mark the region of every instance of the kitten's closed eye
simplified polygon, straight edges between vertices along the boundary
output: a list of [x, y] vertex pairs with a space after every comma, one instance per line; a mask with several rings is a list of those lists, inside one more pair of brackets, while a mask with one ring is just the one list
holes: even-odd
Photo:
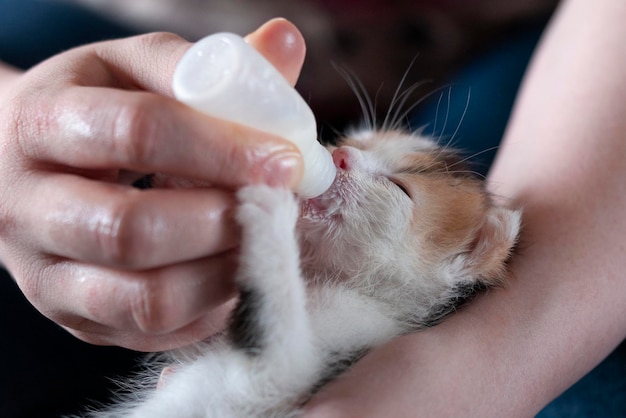
[[396, 179], [392, 178], [388, 179], [396, 186], [405, 194], [410, 198], [412, 198], [411, 194], [409, 193], [408, 188], [404, 186], [401, 182]]

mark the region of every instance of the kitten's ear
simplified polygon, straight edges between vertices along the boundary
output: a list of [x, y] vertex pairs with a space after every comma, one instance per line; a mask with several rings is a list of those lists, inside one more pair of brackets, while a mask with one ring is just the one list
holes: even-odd
[[478, 231], [469, 253], [464, 254], [464, 277], [471, 277], [489, 285], [495, 285], [501, 280], [506, 266], [506, 262], [510, 256], [513, 249], [517, 242], [521, 227], [521, 210], [514, 210], [502, 207], [494, 206], [489, 209], [485, 222]]

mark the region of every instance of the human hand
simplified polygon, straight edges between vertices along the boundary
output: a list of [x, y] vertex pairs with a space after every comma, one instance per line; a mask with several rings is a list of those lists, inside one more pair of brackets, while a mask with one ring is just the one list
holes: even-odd
[[[77, 337], [94, 344], [117, 345], [144, 351], [163, 350], [185, 345], [212, 334], [220, 328], [235, 290], [230, 281], [236, 262], [232, 249], [237, 246], [238, 232], [230, 214], [234, 199], [229, 189], [249, 183], [283, 184], [293, 188], [301, 174], [301, 155], [288, 141], [252, 129], [203, 115], [174, 100], [170, 87], [174, 66], [191, 44], [172, 34], [151, 34], [132, 38], [88, 45], [57, 55], [14, 79], [9, 88], [0, 92], [0, 258], [26, 296], [37, 309]], [[297, 80], [304, 56], [304, 41], [295, 27], [284, 20], [272, 20], [246, 38], [279, 69], [292, 84]], [[215, 188], [138, 190], [127, 181], [153, 172], [196, 179], [220, 186]]]

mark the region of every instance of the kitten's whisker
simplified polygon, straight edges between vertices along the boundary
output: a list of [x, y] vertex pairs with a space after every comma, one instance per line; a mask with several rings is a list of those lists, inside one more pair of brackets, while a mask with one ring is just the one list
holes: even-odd
[[[452, 147], [458, 133], [468, 111], [469, 105], [471, 98], [471, 89], [469, 89], [466, 101], [463, 112], [456, 127], [454, 132], [449, 138], [446, 144], [440, 147], [437, 151], [436, 158], [439, 158], [443, 153], [448, 151]], [[445, 120], [444, 125], [439, 135], [435, 140], [438, 145], [443, 138], [449, 115], [450, 111], [451, 101], [451, 95], [452, 87], [451, 84], [448, 88], [448, 99], [446, 119]], [[436, 112], [438, 112], [439, 108], [443, 96], [443, 92], [438, 103]]]
[[470, 155], [454, 163], [449, 165], [448, 168], [453, 167], [456, 165], [461, 164], [478, 156], [485, 153], [495, 150], [499, 148], [499, 144], [498, 146], [489, 147], [489, 148], [483, 150]]
[[[382, 128], [383, 130], [387, 130], [388, 126], [388, 122], [390, 122], [389, 117], [392, 112], [397, 108], [397, 103], [399, 98], [406, 93], [400, 93], [401, 90], [408, 75], [416, 60], [417, 56], [415, 56], [410, 63], [407, 69], [404, 73], [396, 89], [392, 98], [387, 112], [385, 117], [383, 121]], [[396, 119], [392, 119], [391, 122], [392, 122]], [[396, 112], [397, 115], [397, 109]]]
[[470, 174], [479, 177], [484, 180], [486, 177], [485, 175], [479, 172], [472, 170], [460, 170], [456, 171], [448, 171], [448, 174], [454, 175], [455, 174]]
[[459, 131], [462, 124], [468, 111], [469, 105], [471, 98], [471, 88], [468, 89], [467, 97], [463, 112], [460, 118], [456, 128], [446, 146], [447, 147], [452, 144], [456, 136]]
[[371, 129], [373, 129], [373, 130], [377, 128], [377, 116], [376, 111], [378, 103], [378, 99], [385, 83], [381, 83], [377, 90], [375, 95], [374, 98], [374, 102], [372, 110], [371, 121], [372, 121], [371, 125]]
[[[451, 99], [451, 91], [452, 87], [450, 86], [448, 89], [447, 99], [446, 112], [444, 120], [444, 123], [439, 136], [436, 141], [438, 143], [440, 142], [442, 138], [447, 127], [448, 120], [450, 111]], [[448, 141], [448, 143], [441, 149], [443, 150], [447, 149], [450, 145], [450, 141]]]
[[374, 130], [376, 127], [376, 107], [371, 98], [366, 88], [360, 78], [351, 70], [346, 68], [344, 74], [350, 79], [349, 84], [355, 93], [361, 105], [363, 115], [370, 130]]
[[[417, 100], [406, 109], [405, 109], [403, 113], [397, 116], [394, 124], [390, 126], [391, 129], [395, 129], [399, 127], [401, 120], [407, 118], [410, 113], [418, 106], [435, 94], [440, 91], [444, 87], [439, 87], [428, 93], [424, 95], [419, 99]], [[414, 83], [416, 84], [410, 88], [412, 89], [411, 93], [420, 86], [431, 82], [431, 80], [424, 80], [425, 81]], [[433, 127], [433, 132], [436, 131], [437, 118], [437, 112], [435, 117], [435, 123]], [[436, 112], [438, 111], [439, 104], [441, 100], [443, 93], [441, 93], [438, 103], [437, 107]], [[408, 95], [407, 98], [403, 101], [402, 106], [404, 106], [404, 104], [408, 99]]]
[[398, 97], [398, 102], [391, 105], [396, 107], [392, 119], [387, 120], [391, 111], [391, 107], [383, 125], [383, 130], [390, 130], [397, 129], [400, 125], [402, 120], [405, 119], [412, 110], [426, 99], [430, 95], [426, 95], [414, 103], [406, 109], [402, 110], [404, 108], [407, 101], [414, 92], [420, 87], [429, 82], [428, 79], [420, 82], [416, 82]]
[[434, 134], [437, 130], [438, 121], [440, 105], [443, 98], [443, 91], [442, 91], [439, 96], [435, 110], [435, 115], [433, 127], [433, 137], [434, 135]]
[[[375, 101], [373, 102], [370, 95], [368, 93], [366, 88], [361, 80], [357, 76], [356, 81], [357, 83], [363, 93], [363, 96], [366, 102], [369, 114], [369, 119], [370, 127], [373, 131], [377, 125], [376, 106]], [[381, 87], [382, 89], [382, 84]]]
[[331, 64], [347, 83], [355, 95], [359, 103], [364, 120], [365, 127], [368, 129], [373, 130], [376, 125], [375, 107], [363, 84], [357, 76], [351, 71], [334, 63]]
[[[442, 164], [442, 163], [438, 161], [436, 161], [422, 168], [418, 171], [418, 174], [421, 174], [429, 172], [435, 167], [443, 165]], [[444, 166], [445, 170], [447, 171], [448, 166]]]

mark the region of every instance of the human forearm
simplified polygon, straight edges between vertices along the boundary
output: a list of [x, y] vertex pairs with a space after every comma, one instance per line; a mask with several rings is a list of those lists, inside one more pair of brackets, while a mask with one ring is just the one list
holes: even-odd
[[529, 325], [546, 330], [546, 339], [537, 338], [541, 355], [545, 356], [544, 377], [556, 394], [585, 373], [606, 355], [626, 335], [626, 298], [624, 249], [626, 201], [626, 143], [623, 139], [626, 131], [626, 104], [623, 99], [626, 88], [626, 48], [623, 43], [626, 31], [619, 22], [626, 16], [626, 6], [623, 2], [573, 0], [565, 3], [531, 68], [508, 130], [504, 147], [490, 177], [491, 187], [498, 194], [511, 197], [526, 206], [527, 238], [515, 270], [519, 283], [514, 284], [521, 290], [516, 303], [533, 302]]
[[569, 330], [575, 339], [565, 349], [580, 349], [580, 367], [573, 366], [576, 378], [623, 339], [626, 333], [626, 285], [624, 250], [626, 198], [626, 143], [623, 138], [626, 131], [626, 103], [623, 99], [626, 89], [626, 48], [623, 42], [626, 30], [619, 22], [626, 16], [626, 4], [607, 0], [592, 3], [578, 0], [566, 3], [532, 66], [508, 131], [504, 147], [490, 177], [491, 186], [496, 193], [512, 197], [526, 206], [527, 239], [516, 269], [521, 273], [519, 287], [525, 291], [520, 299], [551, 303], [540, 307], [553, 313], [545, 316], [551, 329], [561, 330], [564, 338]]

